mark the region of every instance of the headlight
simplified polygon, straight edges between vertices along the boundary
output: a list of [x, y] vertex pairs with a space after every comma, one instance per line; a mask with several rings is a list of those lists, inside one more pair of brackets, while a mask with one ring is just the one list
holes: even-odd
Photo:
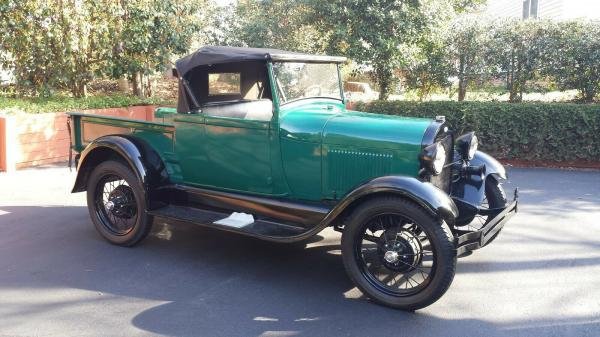
[[441, 173], [444, 167], [446, 159], [446, 151], [441, 143], [437, 142], [430, 145], [425, 148], [421, 158], [423, 162], [424, 167], [428, 169], [432, 174], [436, 175]]
[[478, 141], [477, 137], [473, 131], [468, 133], [461, 136], [456, 139], [456, 144], [457, 150], [463, 158], [465, 160], [469, 160], [473, 159], [478, 147]]
[[478, 139], [476, 135], [473, 135], [471, 142], [469, 147], [468, 156], [469, 159], [473, 159], [478, 147]]

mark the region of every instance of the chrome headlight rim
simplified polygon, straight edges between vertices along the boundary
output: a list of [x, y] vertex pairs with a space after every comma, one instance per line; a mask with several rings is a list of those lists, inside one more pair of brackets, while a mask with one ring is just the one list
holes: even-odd
[[479, 142], [477, 137], [474, 132], [470, 132], [461, 136], [456, 139], [456, 147], [459, 154], [461, 155], [463, 159], [468, 161], [473, 159], [478, 148]]
[[478, 137], [475, 135], [473, 135], [469, 148], [468, 152], [468, 156], [469, 160], [471, 160], [473, 159], [478, 148]]
[[423, 165], [430, 173], [434, 175], [438, 175], [442, 172], [444, 167], [446, 163], [446, 159], [447, 155], [446, 150], [440, 142], [436, 142], [424, 148], [421, 158]]

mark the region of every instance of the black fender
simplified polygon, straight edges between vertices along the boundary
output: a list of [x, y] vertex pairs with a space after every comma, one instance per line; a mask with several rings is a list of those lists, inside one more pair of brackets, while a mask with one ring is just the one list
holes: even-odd
[[452, 188], [452, 198], [457, 206], [460, 214], [457, 223], [468, 223], [477, 213], [485, 197], [485, 181], [491, 177], [494, 179], [507, 179], [507, 175], [504, 166], [491, 156], [484, 152], [480, 151], [476, 151], [473, 159], [469, 161], [469, 165], [478, 166], [485, 165], [485, 169], [483, 175], [475, 174], [464, 177], [453, 183]]
[[[122, 135], [109, 135], [98, 138], [92, 142], [80, 153], [77, 168], [77, 176], [71, 193], [82, 192], [87, 189], [87, 181], [92, 170], [103, 161], [113, 158], [124, 160], [134, 172], [137, 178], [141, 183], [147, 196], [155, 187], [168, 182], [168, 176], [166, 168], [159, 155], [143, 140], [132, 136]], [[146, 197], [147, 202], [152, 198]]]
[[413, 177], [401, 176], [383, 176], [371, 180], [360, 185], [345, 196], [329, 213], [325, 218], [322, 223], [329, 223], [351, 205], [362, 198], [380, 193], [389, 193], [399, 195], [413, 201], [421, 206], [435, 216], [452, 223], [459, 213], [457, 207], [448, 194], [428, 182], [423, 182]]
[[476, 151], [476, 152], [472, 160], [470, 160], [470, 164], [478, 166], [481, 165], [485, 165], [486, 169], [484, 175], [486, 177], [489, 175], [494, 175], [499, 177], [503, 179], [507, 179], [507, 175], [504, 166], [500, 163], [493, 157], [486, 153], [481, 151]]

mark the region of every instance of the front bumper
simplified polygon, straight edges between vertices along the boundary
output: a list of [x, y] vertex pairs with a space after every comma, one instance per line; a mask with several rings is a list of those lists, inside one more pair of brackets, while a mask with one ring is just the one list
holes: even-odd
[[456, 252], [457, 256], [460, 256], [483, 247], [487, 245], [504, 226], [509, 219], [517, 213], [518, 207], [518, 190], [515, 188], [513, 201], [509, 204], [496, 216], [483, 227], [477, 231], [461, 232], [459, 234], [455, 239]]

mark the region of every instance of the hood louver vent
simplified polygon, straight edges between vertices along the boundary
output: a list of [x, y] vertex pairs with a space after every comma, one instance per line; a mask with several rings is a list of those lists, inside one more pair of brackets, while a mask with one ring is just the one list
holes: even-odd
[[327, 154], [328, 167], [327, 182], [328, 189], [339, 197], [359, 182], [365, 181], [375, 177], [386, 175], [391, 172], [393, 158], [392, 154], [382, 153], [376, 153], [360, 151], [330, 149]]

